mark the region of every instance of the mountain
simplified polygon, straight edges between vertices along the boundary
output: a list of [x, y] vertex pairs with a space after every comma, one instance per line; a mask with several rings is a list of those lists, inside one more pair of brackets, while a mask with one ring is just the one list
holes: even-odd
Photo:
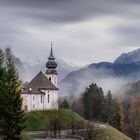
[[114, 62], [115, 63], [105, 62], [96, 63], [90, 64], [88, 67], [69, 73], [60, 83], [59, 82], [61, 91], [59, 92], [63, 95], [73, 95], [77, 96], [78, 95], [85, 90], [86, 86], [87, 86], [93, 82], [96, 82], [100, 87], [101, 85], [106, 93], [109, 89], [110, 90], [115, 93], [117, 92], [120, 87], [128, 82], [130, 82], [140, 80], [140, 49], [135, 50], [135, 51], [124, 54], [123, 54], [117, 58]]
[[114, 62], [116, 64], [127, 64], [136, 63], [140, 63], [140, 49], [138, 49], [131, 52], [125, 53], [124, 53], [117, 58]]
[[[57, 59], [58, 67], [58, 78], [60, 90], [60, 95], [73, 95], [77, 96], [82, 92], [85, 90], [86, 86], [87, 86], [93, 82], [96, 82], [100, 87], [101, 85], [106, 93], [109, 90], [116, 93], [119, 87], [130, 82], [136, 81], [140, 80], [140, 49], [127, 53], [124, 53], [117, 58], [114, 62], [115, 63], [107, 62], [93, 63], [89, 65], [82, 68], [71, 64], [69, 64], [64, 61], [60, 59]], [[27, 61], [23, 61], [20, 59], [16, 57], [15, 59], [15, 63], [19, 73], [21, 79], [25, 82], [26, 81], [30, 81], [41, 69], [44, 73], [46, 70], [45, 63], [46, 65], [46, 60], [36, 62], [36, 63], [31, 62]]]
[[[35, 63], [27, 61], [23, 61], [21, 60], [18, 57], [18, 60], [20, 60], [20, 67], [19, 67], [18, 63], [16, 63], [19, 74], [20, 75], [22, 75], [21, 78], [24, 82], [26, 81], [30, 81], [41, 69], [44, 73], [46, 70], [46, 62], [45, 60], [39, 61], [38, 61]], [[57, 70], [59, 74], [58, 75], [58, 81], [62, 80], [66, 75], [72, 71], [80, 69], [81, 68], [72, 64], [69, 64], [62, 60], [63, 59], [58, 59], [56, 60], [58, 65], [58, 66]]]
[[82, 67], [74, 65], [70, 63], [68, 63], [66, 62], [61, 59], [58, 59], [56, 60], [58, 65], [57, 71], [58, 69], [58, 81], [60, 81], [69, 73], [73, 71], [78, 70]]

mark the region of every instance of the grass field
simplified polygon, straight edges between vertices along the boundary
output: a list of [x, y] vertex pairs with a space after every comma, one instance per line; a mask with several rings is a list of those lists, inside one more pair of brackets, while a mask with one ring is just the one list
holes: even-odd
[[127, 137], [127, 136], [116, 129], [108, 125], [106, 129], [104, 129], [103, 133], [99, 135], [96, 139], [97, 140], [133, 140], [131, 138]]
[[26, 129], [28, 131], [42, 130], [46, 129], [47, 125], [47, 122], [51, 120], [49, 119], [55, 118], [53, 117], [58, 116], [60, 119], [61, 129], [68, 129], [70, 126], [74, 118], [74, 122], [77, 124], [78, 123], [84, 123], [85, 121], [85, 119], [80, 116], [76, 113], [70, 110], [63, 109], [61, 110], [54, 110], [40, 111], [36, 111], [30, 112], [26, 115], [27, 119], [25, 123]]
[[[72, 124], [74, 118], [74, 124], [84, 124], [84, 125], [88, 122], [85, 119], [76, 113], [70, 110], [64, 109], [60, 110], [54, 110], [40, 111], [36, 111], [30, 112], [26, 114], [27, 119], [25, 123], [26, 129], [26, 131], [46, 130], [47, 124], [50, 120], [51, 119], [55, 117], [55, 116], [59, 116], [60, 123], [61, 125], [61, 129], [71, 129], [71, 122]], [[107, 128], [103, 129], [102, 133], [98, 135], [96, 140], [133, 140], [131, 139], [116, 129], [108, 125]]]

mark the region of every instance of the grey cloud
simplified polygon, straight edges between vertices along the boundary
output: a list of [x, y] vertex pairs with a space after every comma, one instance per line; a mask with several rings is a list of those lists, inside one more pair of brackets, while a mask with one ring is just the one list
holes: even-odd
[[130, 46], [128, 45], [134, 46], [138, 46], [136, 45], [140, 46], [140, 26], [136, 25], [135, 26], [129, 25], [130, 26], [126, 25], [127, 26], [123, 25], [125, 26], [121, 26], [114, 29], [115, 33], [118, 34], [118, 35], [120, 38], [122, 44], [126, 46]]
[[1, 3], [1, 7], [7, 7], [13, 11], [16, 11], [12, 14], [19, 16], [26, 17], [38, 20], [48, 21], [56, 23], [65, 22], [75, 22], [89, 18], [93, 16], [103, 15], [108, 14], [117, 14], [126, 16], [131, 15], [134, 13], [132, 11], [127, 9], [127, 8], [131, 9], [132, 6], [140, 4], [140, 1], [136, 0], [129, 0], [125, 1], [119, 0], [97, 0], [99, 1], [91, 0], [22, 0], [24, 1], [18, 0], [2, 0]]
[[[140, 33], [139, 26], [135, 26], [135, 20], [133, 26], [127, 26], [127, 19], [125, 22], [125, 18], [131, 20], [136, 19], [140, 17], [140, 10], [139, 12], [140, 4], [140, 0], [0, 0], [0, 46], [10, 44], [14, 46], [15, 50], [21, 53], [26, 53], [25, 46], [33, 55], [27, 54], [30, 56], [35, 55], [39, 52], [35, 52], [35, 50], [39, 51], [38, 46], [43, 46], [45, 51], [46, 40], [41, 44], [38, 40], [36, 40], [24, 30], [26, 26], [30, 28], [31, 27], [42, 29], [46, 31], [53, 29], [53, 35], [49, 38], [50, 34], [47, 34], [47, 39], [53, 38], [57, 40], [60, 47], [65, 48], [66, 45], [72, 48], [74, 44], [78, 46], [79, 44], [76, 42], [85, 42], [85, 49], [86, 47], [86, 42], [91, 36], [91, 40], [93, 39], [92, 32], [90, 34], [90, 28], [87, 33], [87, 28], [85, 28], [85, 34], [81, 34], [84, 32], [80, 27], [76, 34], [75, 31], [72, 27], [71, 33], [72, 35], [66, 38], [65, 35], [61, 37], [61, 41], [63, 41], [63, 44], [59, 42], [58, 35], [67, 32], [56, 29], [60, 26], [62, 27], [68, 24], [74, 27], [75, 26], [78, 28], [75, 24], [78, 23], [82, 24], [82, 23], [91, 19], [94, 21], [99, 17], [104, 17], [108, 16], [116, 18], [118, 16], [124, 18], [122, 26], [119, 24], [109, 28], [113, 28], [112, 30], [118, 39], [119, 37], [118, 43], [114, 42], [114, 46], [117, 45], [140, 45], [139, 37]], [[97, 47], [101, 47], [105, 48], [105, 47], [110, 45], [113, 46], [112, 41], [109, 45], [108, 41], [107, 44], [102, 43], [104, 46], [94, 46]], [[77, 52], [75, 57], [80, 59], [76, 61], [85, 61], [81, 60], [82, 56], [77, 57]], [[69, 55], [64, 53], [64, 48], [63, 50], [63, 54], [65, 58]], [[66, 40], [70, 40], [68, 45]], [[90, 46], [94, 45], [89, 43], [88, 45]], [[85, 51], [82, 47], [83, 53]], [[106, 33], [103, 32], [105, 37]], [[101, 37], [101, 43], [103, 41]], [[97, 45], [101, 44], [97, 42]], [[74, 60], [76, 58], [70, 58]], [[34, 52], [31, 50], [34, 49]], [[74, 36], [78, 36], [77, 38]], [[37, 41], [39, 42], [37, 45]], [[70, 41], [72, 42], [70, 45]], [[101, 50], [103, 49], [96, 49]]]

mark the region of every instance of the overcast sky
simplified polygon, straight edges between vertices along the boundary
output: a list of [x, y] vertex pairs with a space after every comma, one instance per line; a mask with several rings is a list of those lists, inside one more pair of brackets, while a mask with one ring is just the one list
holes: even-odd
[[61, 58], [66, 61], [78, 65], [83, 65], [95, 62], [104, 61], [112, 61], [122, 53], [130, 51], [139, 48], [140, 44], [140, 0], [0, 0], [0, 48], [4, 48], [7, 46], [11, 46], [16, 55], [25, 60], [29, 60], [36, 61], [44, 59], [47, 59], [50, 49], [50, 42], [53, 41], [54, 47], [54, 53], [56, 57]]

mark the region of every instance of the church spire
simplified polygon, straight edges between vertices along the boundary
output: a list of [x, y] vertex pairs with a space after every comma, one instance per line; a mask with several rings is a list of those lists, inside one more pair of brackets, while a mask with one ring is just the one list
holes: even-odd
[[46, 64], [47, 69], [46, 74], [57, 74], [56, 67], [57, 69], [57, 63], [56, 63], [54, 55], [53, 56], [52, 42], [51, 43], [51, 47], [50, 56], [48, 58], [48, 62]]
[[51, 47], [50, 56], [47, 58], [50, 60], [54, 60], [55, 59], [53, 53], [53, 46], [52, 48], [53, 45], [51, 41]]

